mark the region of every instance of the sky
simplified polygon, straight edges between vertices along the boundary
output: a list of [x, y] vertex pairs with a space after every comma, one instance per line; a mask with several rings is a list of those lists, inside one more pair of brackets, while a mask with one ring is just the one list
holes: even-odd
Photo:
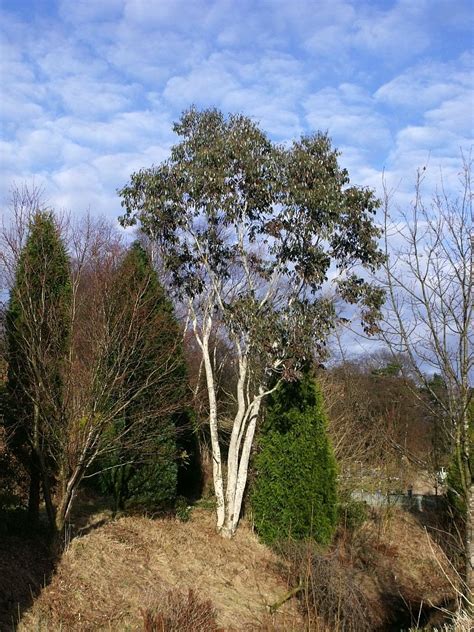
[[0, 0], [1, 47], [0, 54], [0, 208], [6, 209], [11, 188], [15, 183], [41, 186], [49, 205], [59, 210], [117, 217], [121, 209], [116, 190], [126, 184], [132, 172], [163, 161], [176, 139], [171, 126], [192, 103], [199, 108], [216, 107], [226, 113], [241, 112], [253, 118], [275, 141], [286, 142], [317, 130], [327, 131], [341, 152], [340, 163], [348, 169], [353, 183], [380, 189], [383, 173], [402, 205], [409, 202], [417, 168], [428, 166], [434, 184], [441, 168], [446, 179], [455, 179], [460, 170], [460, 151], [469, 152], [473, 142], [473, 63], [474, 3], [470, 0], [79, 0]]

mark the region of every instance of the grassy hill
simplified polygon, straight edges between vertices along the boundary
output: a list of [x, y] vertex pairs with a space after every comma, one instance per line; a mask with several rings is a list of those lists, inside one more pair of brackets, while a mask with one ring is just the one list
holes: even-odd
[[[58, 561], [49, 582], [22, 616], [18, 632], [83, 632], [102, 631], [187, 632], [274, 631], [361, 632], [360, 621], [364, 622], [364, 630], [401, 630], [443, 614], [443, 608], [454, 600], [456, 578], [442, 549], [430, 536], [417, 517], [399, 509], [372, 512], [368, 520], [354, 532], [340, 531], [331, 549], [301, 562], [296, 573], [291, 555], [283, 559], [259, 542], [256, 536], [244, 521], [233, 540], [224, 540], [215, 533], [213, 511], [195, 507], [188, 522], [180, 522], [174, 518], [160, 519], [130, 516], [113, 520], [105, 514], [95, 514], [87, 527], [74, 539]], [[268, 610], [302, 580], [309, 587], [305, 599], [290, 598], [273, 614]], [[327, 625], [313, 612], [308, 619], [309, 604], [317, 605], [318, 612], [331, 611], [333, 624]], [[21, 559], [5, 559], [4, 567], [17, 577]], [[0, 589], [9, 583], [8, 572], [0, 582]], [[359, 622], [352, 616], [357, 608], [362, 612]], [[25, 571], [23, 590], [30, 575]], [[32, 567], [36, 561], [32, 559], [27, 562]]]
[[[22, 620], [19, 630], [77, 631], [108, 630], [143, 630], [147, 612], [161, 613], [169, 618], [194, 602], [211, 601], [206, 610], [215, 610], [217, 626], [230, 630], [274, 629], [285, 630], [301, 629], [301, 621], [295, 603], [288, 603], [272, 617], [265, 606], [278, 600], [288, 589], [277, 570], [278, 558], [243, 524], [234, 540], [225, 540], [215, 533], [214, 516], [207, 510], [194, 510], [191, 521], [184, 523], [169, 519], [152, 520], [144, 517], [123, 517], [74, 540], [62, 557], [53, 580]], [[211, 630], [210, 618], [204, 619], [206, 627], [197, 628], [195, 621], [188, 630]], [[192, 604], [187, 615], [196, 617], [195, 609]], [[190, 599], [189, 588], [193, 591]]]

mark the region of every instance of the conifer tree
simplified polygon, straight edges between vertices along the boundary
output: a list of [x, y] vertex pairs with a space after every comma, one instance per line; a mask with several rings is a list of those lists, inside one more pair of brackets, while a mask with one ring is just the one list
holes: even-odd
[[54, 456], [55, 444], [63, 419], [63, 395], [62, 382], [71, 328], [71, 285], [69, 260], [53, 215], [50, 211], [38, 211], [31, 218], [27, 240], [18, 260], [14, 285], [11, 291], [6, 317], [7, 356], [8, 364], [5, 424], [10, 444], [28, 470], [30, 478], [29, 509], [31, 519], [37, 522], [40, 499], [40, 486], [42, 486], [49, 522], [54, 526], [54, 511], [51, 496], [50, 486], [54, 475]]
[[256, 476], [251, 501], [256, 528], [263, 541], [270, 543], [288, 538], [297, 539], [311, 538], [324, 545], [330, 541], [336, 524], [336, 463], [327, 433], [327, 422], [321, 393], [312, 375], [306, 372], [300, 381], [282, 383], [270, 398], [265, 422], [259, 442], [260, 450], [255, 460]]
[[[134, 324], [141, 329], [140, 341], [133, 349], [133, 358], [129, 355], [122, 380], [117, 383], [109, 397], [127, 400], [128, 404], [114, 420], [105, 440], [115, 448], [101, 464], [104, 469], [102, 482], [113, 495], [116, 509], [121, 509], [128, 503], [158, 507], [169, 503], [175, 498], [177, 481], [177, 456], [176, 423], [184, 413], [186, 396], [186, 370], [179, 330], [171, 304], [158, 280], [147, 253], [139, 243], [135, 243], [129, 250], [117, 271], [110, 298], [108, 316], [113, 328], [128, 327], [136, 308], [137, 296], [140, 302], [139, 323]], [[110, 362], [120, 365], [121, 348], [110, 348]], [[162, 374], [158, 380], [154, 375], [158, 369]]]

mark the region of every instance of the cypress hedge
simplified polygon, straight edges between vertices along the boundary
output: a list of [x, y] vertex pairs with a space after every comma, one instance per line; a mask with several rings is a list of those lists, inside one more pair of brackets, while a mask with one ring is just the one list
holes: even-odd
[[319, 543], [326, 544], [331, 540], [337, 520], [336, 463], [327, 433], [327, 422], [321, 393], [312, 375], [307, 371], [300, 381], [281, 384], [270, 398], [267, 408], [266, 418], [259, 441], [259, 451], [255, 459], [256, 475], [251, 500], [255, 526], [262, 540], [269, 544], [289, 538], [298, 540], [310, 538]]

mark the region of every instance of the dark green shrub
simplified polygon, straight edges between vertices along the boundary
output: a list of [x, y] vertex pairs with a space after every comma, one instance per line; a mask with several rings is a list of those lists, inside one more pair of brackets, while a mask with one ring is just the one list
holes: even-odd
[[333, 534], [337, 518], [336, 463], [326, 430], [327, 425], [321, 393], [312, 376], [308, 372], [299, 382], [281, 383], [269, 401], [266, 418], [259, 442], [259, 452], [255, 459], [256, 476], [251, 499], [255, 525], [260, 536], [267, 544], [287, 538], [298, 539], [311, 538], [322, 544], [329, 543]]
[[339, 515], [339, 522], [342, 526], [351, 531], [354, 531], [360, 527], [367, 519], [369, 514], [366, 502], [354, 500], [348, 496], [339, 503], [338, 511]]
[[172, 305], [159, 281], [148, 254], [139, 243], [135, 243], [129, 250], [117, 272], [110, 293], [108, 318], [109, 326], [117, 330], [135, 322], [141, 333], [135, 354], [120, 366], [121, 346], [109, 349], [111, 366], [118, 367], [117, 374], [123, 375], [109, 396], [119, 402], [126, 401], [121, 416], [114, 419], [106, 438], [106, 444], [113, 447], [98, 466], [102, 471], [102, 488], [112, 494], [116, 510], [139, 506], [154, 510], [172, 506], [176, 496], [178, 467], [177, 424], [182, 425], [187, 406], [186, 369], [179, 328], [173, 313]]

